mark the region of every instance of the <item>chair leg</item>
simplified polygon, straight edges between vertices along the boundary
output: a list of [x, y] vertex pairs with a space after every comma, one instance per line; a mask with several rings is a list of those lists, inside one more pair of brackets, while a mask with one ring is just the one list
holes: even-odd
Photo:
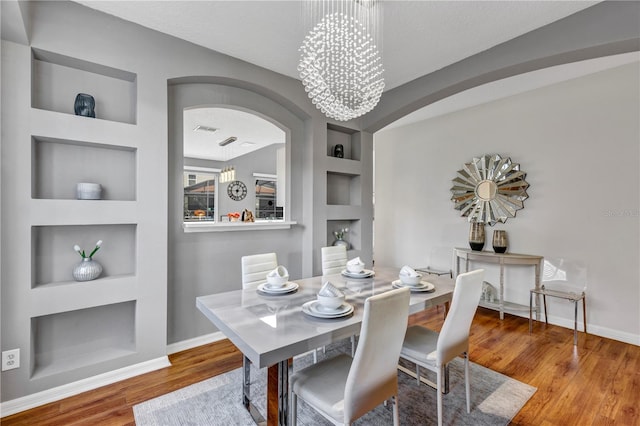
[[355, 335], [352, 335], [351, 338], [351, 355], [352, 359], [355, 355], [356, 345]]
[[547, 305], [546, 302], [546, 296], [547, 295], [543, 294], [543, 303], [544, 309], [545, 323], [548, 325]]
[[416, 365], [416, 371], [417, 385], [420, 386], [420, 367], [417, 363]]
[[586, 307], [586, 298], [584, 295], [582, 299], [583, 309], [583, 320], [585, 336], [587, 333], [587, 326]]
[[574, 345], [577, 345], [577, 324], [578, 306], [578, 302], [576, 299], [574, 302]]
[[533, 333], [532, 332], [532, 308], [533, 292], [530, 291], [529, 310], [529, 334]]
[[398, 399], [398, 395], [396, 395], [392, 397], [393, 409], [393, 422], [394, 426], [398, 426], [400, 425], [399, 418]]
[[318, 349], [314, 349], [313, 352], [313, 363], [316, 364], [317, 362], [317, 353]]
[[297, 395], [293, 392], [291, 392], [290, 411], [290, 422], [291, 426], [296, 426], [297, 422]]
[[464, 355], [465, 363], [465, 383], [466, 399], [467, 413], [470, 413], [470, 385], [469, 366], [469, 362], [468, 353], [466, 352], [462, 355]]
[[437, 370], [437, 387], [436, 391], [437, 395], [437, 408], [438, 426], [442, 426], [443, 422], [442, 409], [443, 411], [442, 405], [443, 401], [442, 400], [442, 388], [443, 372], [444, 366], [440, 366]]

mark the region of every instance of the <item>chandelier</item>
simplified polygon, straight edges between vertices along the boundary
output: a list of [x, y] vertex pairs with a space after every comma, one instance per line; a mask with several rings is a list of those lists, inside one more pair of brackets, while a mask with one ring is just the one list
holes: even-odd
[[381, 56], [381, 50], [378, 45], [382, 39], [380, 0], [308, 0], [303, 2], [305, 6], [305, 16], [311, 29], [304, 39], [300, 48], [301, 56], [298, 69], [301, 80], [313, 104], [328, 117], [341, 121], [347, 121], [365, 114], [373, 109], [377, 104], [385, 87], [383, 75], [384, 71]]
[[228, 166], [223, 169], [220, 173], [219, 182], [223, 183], [228, 182], [234, 181], [235, 179], [235, 167], [233, 166]]

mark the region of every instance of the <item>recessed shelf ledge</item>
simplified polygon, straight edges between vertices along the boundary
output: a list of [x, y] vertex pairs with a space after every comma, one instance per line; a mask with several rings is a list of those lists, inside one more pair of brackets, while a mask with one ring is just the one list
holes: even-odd
[[275, 230], [280, 229], [289, 229], [298, 223], [294, 221], [289, 221], [275, 220], [271, 221], [265, 220], [266, 221], [246, 222], [219, 222], [215, 223], [207, 222], [183, 222], [183, 229], [185, 233], [202, 232], [218, 232], [241, 231]]

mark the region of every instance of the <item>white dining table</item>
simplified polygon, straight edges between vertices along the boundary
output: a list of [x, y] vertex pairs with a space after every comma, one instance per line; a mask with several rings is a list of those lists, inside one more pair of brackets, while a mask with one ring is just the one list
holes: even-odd
[[[244, 354], [243, 379], [243, 403], [258, 424], [289, 425], [289, 399], [288, 378], [291, 371], [293, 357], [360, 333], [365, 298], [393, 289], [392, 282], [398, 279], [399, 268], [377, 268], [372, 278], [349, 278], [339, 274], [292, 280], [299, 286], [295, 292], [278, 295], [266, 295], [254, 289], [244, 289], [196, 297], [196, 307]], [[354, 306], [354, 312], [346, 317], [331, 319], [316, 318], [303, 313], [302, 306], [305, 302], [315, 300], [319, 290], [327, 280], [345, 293], [346, 302]], [[448, 305], [452, 298], [454, 282], [450, 277], [427, 275], [422, 279], [434, 284], [435, 290], [431, 292], [412, 292], [410, 299], [410, 314], [441, 304]], [[249, 362], [259, 368], [268, 368], [267, 389], [267, 420], [251, 405], [249, 383]]]

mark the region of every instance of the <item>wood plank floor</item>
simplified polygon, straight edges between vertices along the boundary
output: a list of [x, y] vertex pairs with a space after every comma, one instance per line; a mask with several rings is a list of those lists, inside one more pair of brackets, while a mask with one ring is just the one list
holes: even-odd
[[[627, 426], [640, 425], [640, 347], [580, 333], [578, 346], [574, 347], [572, 330], [536, 322], [533, 335], [528, 335], [528, 320], [508, 315], [500, 322], [497, 312], [479, 308], [472, 326], [470, 357], [472, 361], [538, 388], [537, 392], [513, 420], [512, 424], [544, 426], [557, 425], [622, 425]], [[171, 355], [172, 366], [1, 419], [1, 425], [135, 425], [132, 407], [141, 402], [170, 392], [241, 366], [241, 355], [229, 341], [225, 340]], [[432, 309], [412, 316], [411, 323], [421, 323], [437, 330], [442, 326], [442, 310]]]

